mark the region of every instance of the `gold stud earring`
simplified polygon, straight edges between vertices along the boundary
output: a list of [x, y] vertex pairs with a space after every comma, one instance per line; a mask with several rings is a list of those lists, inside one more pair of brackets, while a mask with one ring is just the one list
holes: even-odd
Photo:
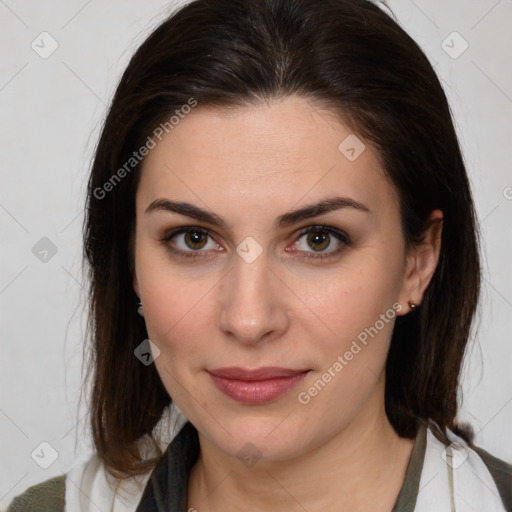
[[412, 310], [413, 310], [418, 306], [415, 302], [414, 300], [410, 299], [409, 298], [408, 304], [411, 309]]

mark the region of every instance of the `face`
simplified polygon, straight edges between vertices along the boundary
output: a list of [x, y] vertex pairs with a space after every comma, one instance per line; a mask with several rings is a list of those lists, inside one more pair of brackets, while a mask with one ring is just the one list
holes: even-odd
[[[406, 314], [411, 296], [419, 303], [422, 284], [416, 270], [421, 267], [405, 250], [397, 198], [370, 144], [360, 138], [358, 143], [350, 129], [304, 99], [290, 97], [278, 102], [230, 111], [198, 106], [178, 123], [145, 158], [136, 197], [136, 223], [134, 288], [142, 303], [149, 337], [161, 352], [154, 364], [171, 398], [205, 438], [223, 453], [233, 456], [247, 443], [252, 443], [267, 460], [286, 460], [304, 453], [383, 410], [385, 362], [396, 314]], [[234, 367], [242, 372], [214, 376], [219, 370]], [[250, 372], [273, 367], [266, 373]]]

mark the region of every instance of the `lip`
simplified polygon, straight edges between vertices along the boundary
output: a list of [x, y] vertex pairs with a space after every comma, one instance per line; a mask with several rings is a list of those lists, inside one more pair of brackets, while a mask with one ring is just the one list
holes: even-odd
[[271, 401], [282, 395], [297, 384], [309, 373], [310, 369], [293, 369], [278, 367], [264, 367], [251, 370], [239, 367], [227, 367], [208, 371], [214, 383], [219, 390], [229, 397], [238, 402], [251, 404], [264, 403]]

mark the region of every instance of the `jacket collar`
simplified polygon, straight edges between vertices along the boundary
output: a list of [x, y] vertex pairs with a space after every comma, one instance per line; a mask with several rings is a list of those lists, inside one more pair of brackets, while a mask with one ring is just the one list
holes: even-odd
[[144, 490], [142, 497], [135, 512], [186, 512], [189, 474], [199, 455], [199, 440], [197, 430], [188, 420], [172, 441], [152, 472]]

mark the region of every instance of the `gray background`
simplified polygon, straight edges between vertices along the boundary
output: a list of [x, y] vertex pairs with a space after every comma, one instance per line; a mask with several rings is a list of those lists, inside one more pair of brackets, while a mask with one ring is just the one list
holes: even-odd
[[[144, 0], [34, 1], [0, 0], [0, 103], [1, 107], [0, 270], [1, 351], [0, 368], [0, 508], [29, 486], [61, 473], [81, 454], [92, 449], [85, 418], [87, 402], [80, 402], [84, 320], [81, 263], [81, 228], [87, 171], [105, 110], [120, 75], [133, 51], [174, 3]], [[512, 367], [511, 319], [512, 315], [512, 278], [509, 265], [512, 242], [512, 177], [510, 152], [512, 139], [512, 0], [467, 0], [438, 2], [393, 0], [389, 3], [402, 27], [423, 47], [441, 78], [452, 106], [474, 190], [483, 243], [484, 278], [478, 332], [464, 369], [462, 418], [470, 420], [478, 433], [476, 442], [492, 453], [512, 463]], [[31, 452], [52, 454], [45, 441], [58, 453], [55, 461], [45, 470], [31, 458]], [[54, 39], [59, 47], [45, 59], [39, 56], [50, 50]]]

